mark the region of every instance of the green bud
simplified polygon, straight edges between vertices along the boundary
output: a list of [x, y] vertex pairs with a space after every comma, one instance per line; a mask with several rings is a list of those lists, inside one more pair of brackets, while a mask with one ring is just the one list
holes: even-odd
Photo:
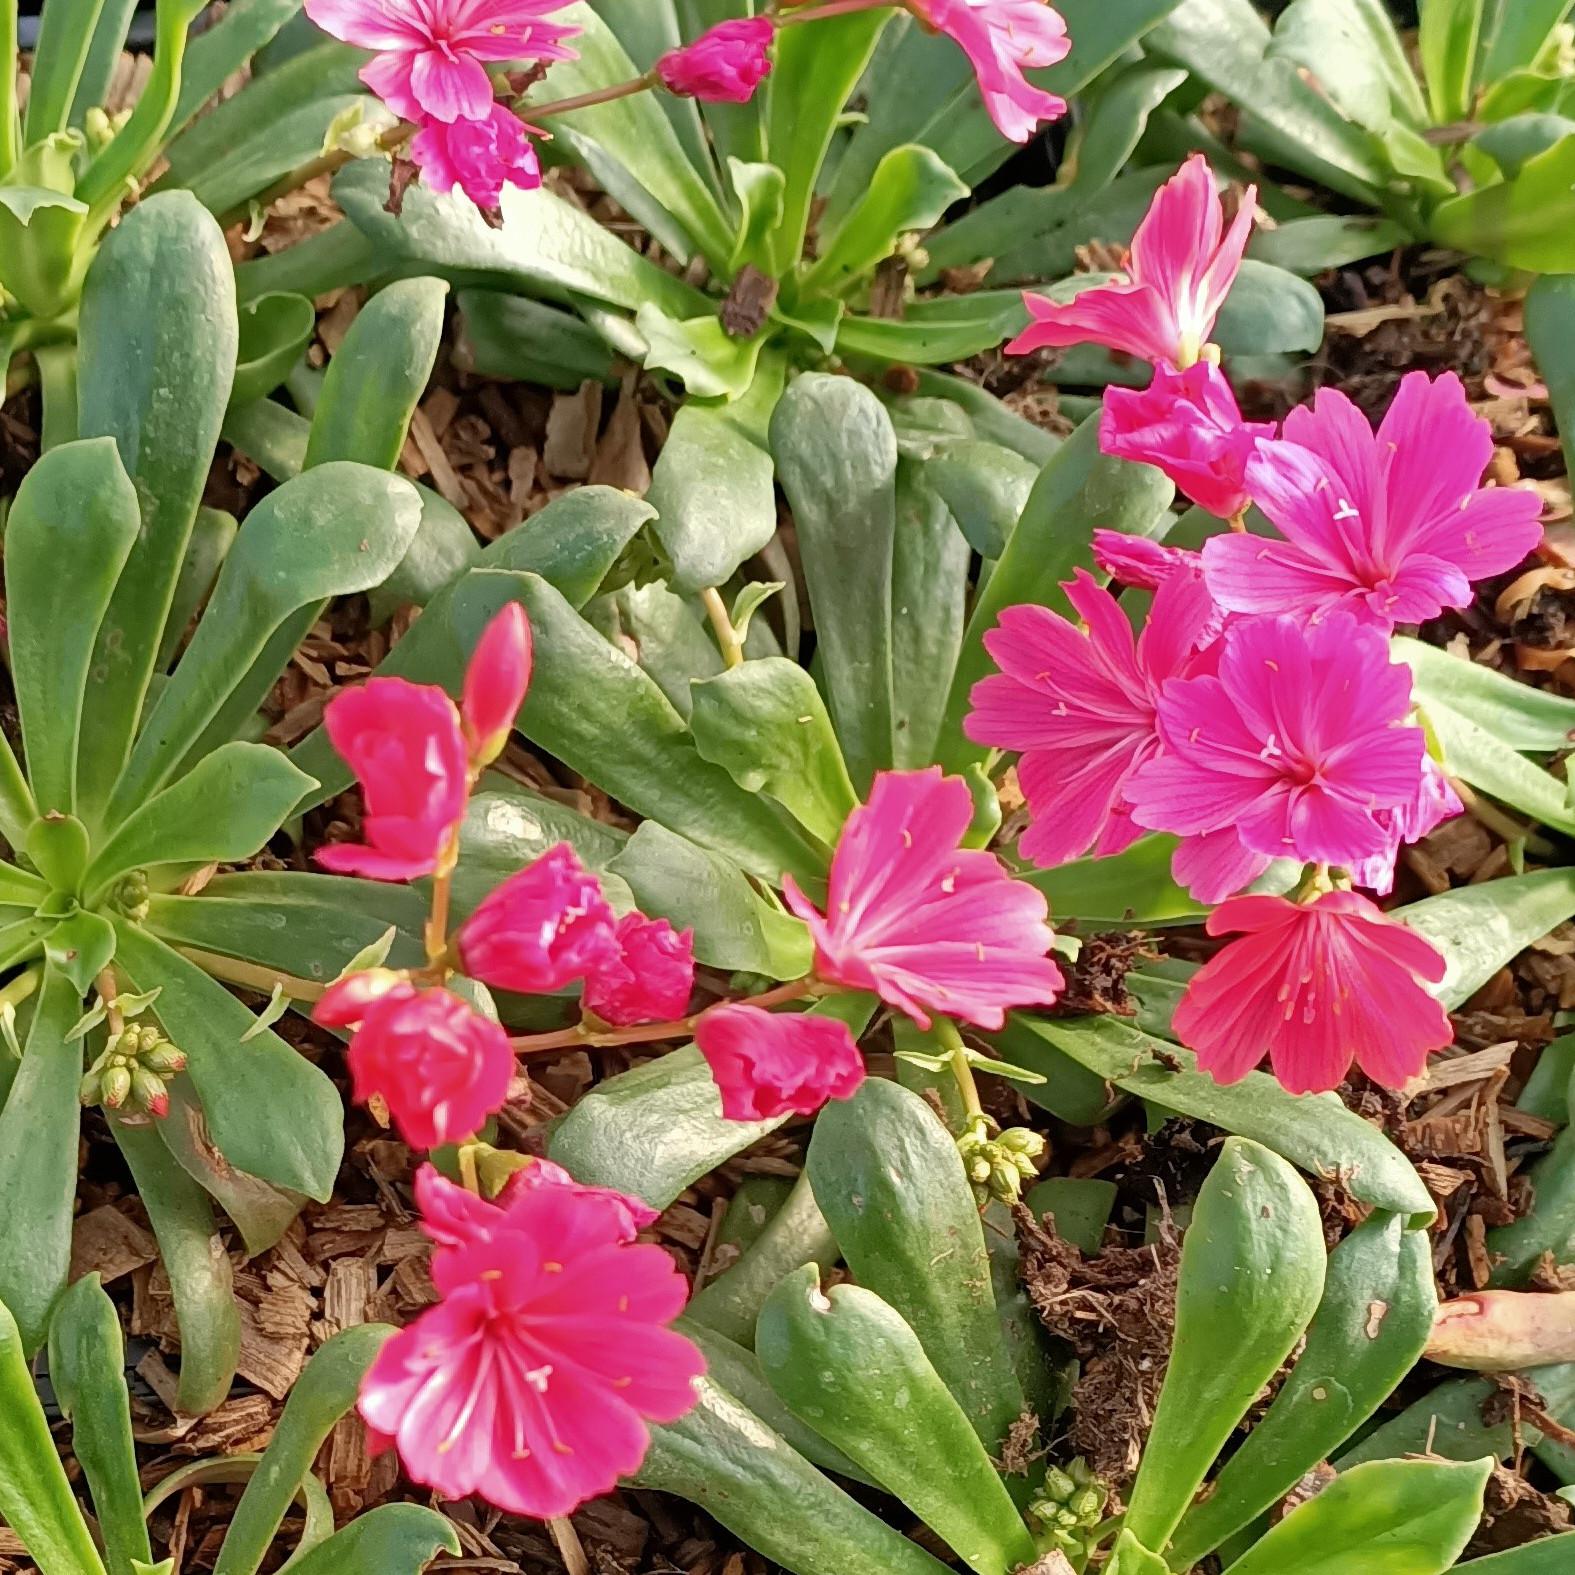
[[186, 1055], [166, 1040], [141, 1056], [141, 1062], [149, 1071], [161, 1075], [170, 1075], [183, 1072], [189, 1063]]
[[1014, 1165], [998, 1158], [991, 1166], [989, 1184], [993, 1193], [1005, 1201], [1015, 1201], [1020, 1196], [1023, 1177]]
[[1067, 1467], [1068, 1474], [1079, 1487], [1100, 1486], [1099, 1481], [1092, 1468], [1083, 1457], [1077, 1456]]
[[135, 1104], [155, 1117], [162, 1117], [168, 1113], [169, 1099], [167, 1088], [162, 1078], [139, 1065], [133, 1068], [130, 1074], [131, 1092]]
[[153, 1051], [163, 1042], [162, 1036], [157, 1028], [150, 1025], [141, 1027], [138, 1031], [138, 1053], [144, 1056]]
[[85, 1107], [91, 1107], [100, 1103], [102, 1095], [102, 1083], [97, 1070], [90, 1070], [82, 1079], [79, 1090], [79, 1102]]
[[1096, 1487], [1088, 1487], [1081, 1490], [1069, 1501], [1068, 1508], [1083, 1526], [1091, 1526], [1099, 1521], [1104, 1507], [1105, 1495]]
[[104, 1074], [102, 1080], [102, 1094], [101, 1103], [108, 1109], [120, 1109], [126, 1102], [132, 1091], [132, 1074], [122, 1065], [114, 1064]]
[[983, 1186], [990, 1182], [993, 1171], [992, 1163], [988, 1157], [982, 1152], [971, 1161], [968, 1167], [969, 1179], [977, 1185]]
[[1000, 1146], [1012, 1153], [1035, 1159], [1043, 1157], [1048, 1147], [1047, 1141], [1042, 1134], [1027, 1128], [1011, 1128], [1002, 1132], [997, 1140]]
[[1057, 1504], [1065, 1504], [1079, 1488], [1073, 1476], [1058, 1467], [1052, 1466], [1047, 1469], [1045, 1480], [1045, 1490], [1050, 1499]]

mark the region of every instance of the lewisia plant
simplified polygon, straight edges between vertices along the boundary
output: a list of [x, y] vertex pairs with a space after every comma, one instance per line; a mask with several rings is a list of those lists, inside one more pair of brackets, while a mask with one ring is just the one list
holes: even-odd
[[[1042, 606], [1007, 607], [985, 643], [1000, 672], [976, 683], [966, 729], [973, 740], [1020, 753], [1019, 776], [1030, 814], [1020, 851], [1041, 866], [1121, 851], [1146, 830], [1175, 833], [1174, 876], [1214, 910], [1208, 932], [1233, 938], [1192, 980], [1173, 1021], [1178, 1036], [1221, 1083], [1242, 1079], [1264, 1056], [1293, 1093], [1332, 1090], [1356, 1062], [1377, 1082], [1401, 1088], [1451, 1036], [1447, 1014], [1428, 991], [1446, 972], [1439, 952], [1354, 889], [1390, 890], [1398, 851], [1462, 807], [1434, 760], [1414, 706], [1410, 669], [1390, 659], [1390, 632], [1471, 602], [1473, 582], [1513, 569], [1540, 541], [1540, 500], [1529, 491], [1481, 486], [1493, 443], [1455, 376], [1407, 375], [1376, 433], [1348, 398], [1327, 389], [1275, 428], [1244, 421], [1208, 336], [1243, 255], [1254, 212], [1249, 188], [1228, 225], [1206, 160], [1195, 154], [1159, 192], [1134, 238], [1125, 280], [1088, 289], [1065, 304], [1028, 296], [1034, 322], [1010, 349], [1097, 343], [1153, 363], [1147, 390], [1109, 390], [1098, 430], [1105, 453], [1155, 466], [1224, 526], [1198, 553], [1096, 533], [1095, 554], [1117, 580], [1155, 593], [1138, 637], [1115, 598], [1085, 573], [1063, 588], [1081, 626]], [[1292, 868], [1291, 895], [1239, 895], [1274, 868]], [[1245, 514], [1254, 503], [1279, 535], [1248, 534]]]

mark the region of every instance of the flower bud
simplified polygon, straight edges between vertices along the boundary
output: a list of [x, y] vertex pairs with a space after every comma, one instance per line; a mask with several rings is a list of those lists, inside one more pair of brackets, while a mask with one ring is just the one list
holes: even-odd
[[461, 707], [462, 725], [474, 769], [490, 764], [503, 750], [528, 689], [532, 667], [532, 635], [528, 616], [520, 603], [509, 603], [491, 620], [476, 647], [465, 676]]
[[125, 1065], [117, 1062], [113, 1064], [103, 1073], [101, 1081], [101, 1103], [105, 1108], [118, 1110], [125, 1104], [132, 1091], [132, 1074]]
[[1048, 1142], [1042, 1134], [1027, 1128], [1009, 1128], [1001, 1133], [997, 1141], [1001, 1146], [1009, 1151], [1034, 1159], [1041, 1158], [1047, 1152]]
[[164, 1076], [177, 1074], [186, 1070], [188, 1063], [188, 1057], [170, 1042], [164, 1041], [141, 1055], [140, 1060], [149, 1071]]
[[132, 1100], [137, 1106], [156, 1118], [163, 1118], [169, 1111], [169, 1097], [167, 1088], [162, 1078], [146, 1069], [139, 1064], [132, 1067], [129, 1075]]

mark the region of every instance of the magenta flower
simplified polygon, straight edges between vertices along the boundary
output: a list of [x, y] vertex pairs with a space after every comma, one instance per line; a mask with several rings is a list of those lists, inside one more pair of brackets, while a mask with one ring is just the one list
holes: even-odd
[[1383, 811], [1378, 818], [1386, 833], [1386, 844], [1380, 853], [1351, 865], [1349, 870], [1353, 883], [1385, 896], [1393, 889], [1396, 861], [1401, 847], [1425, 837], [1443, 822], [1463, 812], [1464, 806], [1450, 781], [1430, 756], [1424, 754], [1417, 792], [1411, 800], [1396, 809]]
[[605, 1211], [619, 1240], [632, 1242], [640, 1231], [655, 1223], [660, 1211], [651, 1207], [641, 1198], [612, 1189], [585, 1185], [578, 1182], [562, 1167], [544, 1158], [539, 1158], [512, 1176], [499, 1194], [498, 1205], [510, 1209], [522, 1193], [543, 1187], [565, 1187], [572, 1189], [587, 1209]]
[[1259, 438], [1273, 438], [1274, 424], [1244, 422], [1228, 381], [1212, 362], [1198, 361], [1181, 373], [1157, 364], [1150, 387], [1141, 392], [1112, 387], [1106, 390], [1100, 424], [1100, 446], [1104, 453], [1152, 465], [1167, 475], [1192, 502], [1226, 520], [1244, 511], [1249, 502], [1244, 473]]
[[692, 930], [675, 931], [667, 920], [631, 912], [617, 922], [614, 951], [598, 962], [588, 976], [582, 998], [584, 1007], [607, 1023], [620, 1026], [677, 1020], [686, 1013], [695, 978]]
[[1005, 348], [1011, 354], [1091, 342], [1153, 362], [1186, 368], [1199, 358], [1239, 268], [1255, 214], [1256, 187], [1249, 187], [1228, 230], [1208, 162], [1196, 153], [1160, 189], [1132, 241], [1125, 282], [1089, 287], [1064, 305], [1028, 292], [1023, 299], [1035, 322]]
[[848, 989], [871, 991], [927, 1029], [938, 1012], [992, 1030], [1002, 1027], [1007, 1009], [1054, 1001], [1065, 981], [1048, 953], [1054, 941], [1043, 895], [1012, 877], [994, 853], [959, 848], [973, 818], [973, 800], [964, 779], [944, 776], [938, 769], [878, 774], [867, 803], [854, 811], [845, 824], [831, 863], [827, 912], [823, 915], [788, 876], [783, 881], [788, 906], [810, 926], [818, 977]]
[[506, 185], [528, 190], [541, 186], [539, 159], [526, 127], [503, 105], [494, 104], [484, 117], [447, 122], [436, 119], [425, 120], [410, 144], [411, 158], [420, 167], [424, 183], [437, 194], [458, 189], [479, 208], [488, 212], [497, 208]]
[[673, 1422], [693, 1407], [705, 1362], [693, 1344], [668, 1327], [687, 1301], [687, 1283], [664, 1248], [631, 1242], [616, 1213], [590, 1189], [554, 1184], [510, 1187], [505, 1207], [452, 1198], [460, 1190], [427, 1169], [418, 1176], [418, 1192], [433, 1240], [432, 1275], [441, 1300], [384, 1345], [361, 1385], [358, 1408], [378, 1443], [395, 1445], [408, 1476], [449, 1499], [478, 1495], [505, 1512], [545, 1519], [565, 1516], [638, 1470], [649, 1446], [648, 1422]]
[[314, 856], [325, 869], [387, 881], [404, 881], [431, 874], [450, 853], [455, 829], [463, 816], [469, 789], [469, 769], [459, 713], [442, 689], [394, 678], [373, 678], [360, 687], [339, 692], [329, 702], [323, 719], [330, 741], [354, 771], [364, 791], [363, 844], [333, 844], [319, 849]]
[[662, 85], [674, 94], [708, 102], [743, 104], [751, 101], [758, 86], [771, 71], [770, 47], [776, 31], [771, 17], [743, 17], [718, 24], [688, 46], [665, 53], [654, 66]]
[[489, 622], [468, 664], [464, 682], [460, 709], [463, 729], [475, 768], [488, 764], [502, 752], [526, 694], [532, 670], [532, 630], [523, 605], [510, 602]]
[[634, 1241], [639, 1232], [655, 1222], [660, 1214], [641, 1199], [612, 1189], [581, 1185], [557, 1163], [536, 1157], [510, 1177], [493, 1203], [448, 1182], [429, 1163], [416, 1171], [415, 1194], [424, 1233], [441, 1247], [466, 1247], [487, 1239], [523, 1194], [543, 1186], [571, 1189], [589, 1210], [602, 1213], [606, 1225], [620, 1241]]
[[1050, 67], [1066, 57], [1071, 47], [1064, 20], [1045, 0], [906, 0], [909, 8], [924, 26], [951, 37], [970, 59], [990, 117], [1003, 136], [1018, 143], [1027, 142], [1041, 123], [1066, 114], [1067, 101], [1027, 82], [1023, 70]]
[[551, 61], [576, 58], [563, 43], [580, 29], [545, 20], [550, 13], [562, 9], [570, 0], [306, 0], [306, 13], [323, 31], [344, 42], [375, 52], [373, 60], [359, 73], [362, 81], [400, 117], [421, 122], [485, 121], [492, 109], [495, 91], [484, 62]]
[[1094, 558], [1101, 569], [1122, 585], [1154, 590], [1179, 573], [1202, 578], [1201, 553], [1187, 549], [1168, 547], [1157, 541], [1116, 530], [1097, 528], [1092, 532], [1092, 547]]
[[484, 898], [457, 933], [456, 946], [463, 973], [494, 987], [522, 993], [548, 994], [588, 975], [616, 954], [615, 919], [595, 876], [584, 869], [570, 845], [560, 842], [502, 883]]
[[1160, 753], [1156, 711], [1162, 686], [1173, 677], [1210, 669], [1197, 653], [1209, 634], [1214, 608], [1199, 576], [1176, 575], [1157, 594], [1141, 639], [1137, 639], [1115, 598], [1082, 570], [1063, 589], [1087, 626], [1086, 635], [1066, 619], [1039, 605], [1004, 608], [997, 627], [985, 635], [985, 646], [1001, 670], [975, 683], [963, 729], [972, 741], [1022, 753], [1017, 772], [1032, 817], [1019, 845], [1023, 856], [1047, 868], [1092, 851], [1101, 856], [1120, 852], [1144, 833], [1131, 819], [1125, 797], [1129, 781]]
[[850, 1029], [840, 1019], [797, 1012], [774, 1013], [742, 1002], [716, 1006], [699, 1017], [694, 1039], [709, 1065], [720, 1092], [723, 1116], [734, 1121], [757, 1121], [791, 1113], [810, 1115], [830, 1100], [852, 1097], [865, 1078], [865, 1067]]
[[1347, 866], [1383, 851], [1388, 833], [1378, 816], [1413, 801], [1418, 789], [1425, 743], [1420, 728], [1401, 725], [1410, 709], [1410, 670], [1389, 661], [1386, 637], [1346, 614], [1336, 613], [1309, 627], [1292, 618], [1240, 620], [1229, 625], [1222, 639], [1218, 675], [1175, 680], [1166, 685], [1157, 705], [1163, 752], [1126, 784], [1134, 818], [1143, 826], [1188, 835], [1235, 828], [1245, 846], [1256, 854]]
[[347, 1056], [353, 1099], [362, 1104], [381, 1098], [401, 1135], [412, 1147], [428, 1149], [472, 1137], [504, 1103], [515, 1068], [514, 1054], [503, 1029], [444, 988], [420, 989], [388, 970], [370, 970], [329, 987], [317, 1004], [312, 1019], [323, 1026], [354, 1028]]
[[1338, 1086], [1355, 1060], [1375, 1082], [1397, 1089], [1423, 1070], [1428, 1054], [1452, 1042], [1448, 1013], [1424, 986], [1444, 978], [1445, 960], [1424, 937], [1389, 919], [1370, 900], [1350, 891], [1333, 891], [1304, 906], [1273, 896], [1240, 897], [1221, 905], [1207, 920], [1210, 935], [1242, 933], [1193, 977], [1173, 1019], [1178, 1038], [1196, 1051], [1200, 1065], [1222, 1083], [1238, 1082], [1268, 1054], [1275, 1076], [1292, 1093], [1324, 1092]]
[[1448, 372], [1433, 381], [1419, 371], [1406, 375], [1376, 435], [1356, 405], [1335, 389], [1319, 389], [1312, 408], [1298, 408], [1286, 419], [1282, 440], [1262, 443], [1246, 470], [1252, 497], [1286, 538], [1282, 542], [1247, 536], [1211, 540], [1204, 548], [1205, 574], [1218, 601], [1230, 610], [1318, 617], [1337, 607], [1388, 632], [1398, 623], [1417, 623], [1471, 602], [1471, 582], [1513, 569], [1541, 541], [1540, 500], [1533, 491], [1479, 487], [1493, 448], [1490, 423], [1473, 415], [1458, 377]]

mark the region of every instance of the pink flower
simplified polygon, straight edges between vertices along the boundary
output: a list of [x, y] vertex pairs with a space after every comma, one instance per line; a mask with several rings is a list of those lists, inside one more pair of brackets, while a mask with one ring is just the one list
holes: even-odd
[[510, 1210], [522, 1194], [543, 1187], [566, 1187], [573, 1190], [588, 1208], [606, 1213], [619, 1240], [632, 1242], [640, 1231], [655, 1223], [660, 1211], [651, 1207], [641, 1198], [611, 1189], [580, 1184], [560, 1166], [542, 1157], [513, 1175], [500, 1194], [498, 1204]]
[[1047, 868], [1077, 857], [1091, 849], [1100, 856], [1119, 852], [1144, 834], [1125, 807], [1126, 786], [1160, 751], [1156, 711], [1162, 686], [1173, 677], [1201, 670], [1197, 648], [1204, 643], [1214, 608], [1199, 576], [1177, 575], [1160, 588], [1139, 641], [1115, 598], [1082, 570], [1064, 588], [1088, 633], [1041, 605], [1004, 608], [998, 626], [985, 635], [985, 646], [1001, 670], [974, 685], [963, 731], [975, 742], [1020, 752], [1019, 778], [1032, 819], [1019, 844], [1023, 856]]
[[959, 848], [973, 818], [972, 796], [964, 779], [944, 776], [939, 769], [878, 774], [867, 803], [848, 816], [830, 866], [828, 911], [823, 916], [788, 876], [783, 881], [788, 906], [810, 926], [818, 976], [848, 989], [872, 991], [928, 1029], [934, 1011], [992, 1030], [1002, 1027], [1007, 1009], [1053, 1001], [1065, 981], [1048, 953], [1053, 942], [1044, 896], [1025, 883], [1013, 880], [994, 853]]
[[709, 102], [743, 104], [751, 100], [759, 84], [771, 71], [770, 48], [776, 29], [770, 17], [741, 17], [716, 25], [690, 45], [668, 52], [657, 61], [655, 69], [663, 86], [675, 94]]
[[564, 1168], [544, 1158], [536, 1158], [511, 1176], [493, 1203], [448, 1182], [429, 1163], [418, 1168], [415, 1178], [416, 1201], [422, 1215], [422, 1229], [438, 1246], [465, 1247], [486, 1239], [506, 1218], [523, 1195], [542, 1187], [569, 1188], [591, 1209], [601, 1213], [619, 1241], [634, 1241], [639, 1231], [654, 1223], [660, 1214], [641, 1199], [611, 1189], [580, 1185]]
[[408, 1476], [450, 1499], [477, 1494], [505, 1512], [545, 1519], [564, 1516], [640, 1469], [649, 1443], [648, 1422], [673, 1422], [693, 1407], [704, 1361], [693, 1344], [668, 1327], [687, 1301], [687, 1284], [670, 1256], [659, 1246], [634, 1243], [596, 1190], [569, 1185], [526, 1185], [510, 1193], [506, 1207], [452, 1198], [459, 1190], [432, 1172], [422, 1172], [417, 1189], [435, 1242], [431, 1275], [442, 1299], [384, 1345], [362, 1383], [357, 1407], [377, 1440], [395, 1444]]
[[1494, 447], [1489, 422], [1473, 415], [1458, 377], [1448, 372], [1433, 381], [1419, 371], [1406, 376], [1376, 435], [1358, 408], [1336, 389], [1320, 389], [1311, 409], [1299, 408], [1286, 419], [1282, 441], [1262, 443], [1246, 470], [1252, 497], [1286, 538], [1281, 542], [1246, 536], [1211, 540], [1204, 548], [1205, 571], [1217, 601], [1230, 610], [1317, 618], [1336, 606], [1388, 632], [1396, 623], [1416, 623], [1470, 603], [1472, 582], [1513, 569], [1541, 541], [1540, 500], [1532, 491], [1479, 487]]
[[723, 1116], [734, 1121], [758, 1121], [790, 1113], [813, 1114], [829, 1100], [851, 1098], [865, 1078], [865, 1067], [850, 1029], [840, 1019], [799, 1012], [774, 1013], [750, 1004], [722, 1004], [701, 1015], [694, 1036], [719, 1088]]
[[502, 883], [484, 898], [458, 932], [457, 950], [465, 974], [495, 987], [523, 993], [552, 993], [588, 975], [615, 953], [615, 919], [595, 876], [586, 870], [568, 843], [559, 843]]
[[1067, 101], [1027, 82], [1023, 70], [1051, 66], [1066, 57], [1071, 47], [1063, 18], [1044, 0], [907, 0], [908, 6], [925, 26], [952, 37], [972, 63], [989, 115], [1002, 135], [1019, 143], [1028, 141], [1043, 121], [1057, 119], [1067, 112]]
[[1223, 1084], [1239, 1081], [1268, 1053], [1275, 1076], [1292, 1093], [1324, 1092], [1339, 1085], [1354, 1059], [1372, 1079], [1398, 1089], [1423, 1069], [1428, 1053], [1452, 1042], [1448, 1013], [1423, 985], [1443, 978], [1446, 961], [1425, 938], [1386, 917], [1371, 901], [1353, 892], [1335, 890], [1301, 906], [1280, 897], [1249, 895], [1224, 903], [1207, 919], [1209, 934], [1242, 933], [1193, 977], [1173, 1019], [1178, 1038], [1197, 1052], [1199, 1064]]
[[506, 185], [528, 190], [541, 186], [539, 159], [525, 127], [505, 106], [495, 104], [484, 117], [447, 123], [436, 119], [425, 120], [410, 144], [411, 157], [421, 169], [425, 185], [439, 194], [459, 188], [478, 208], [489, 211], [497, 208]]
[[1274, 424], [1244, 422], [1227, 379], [1210, 361], [1198, 361], [1180, 373], [1160, 363], [1147, 390], [1140, 392], [1112, 387], [1106, 390], [1100, 424], [1100, 446], [1104, 453], [1153, 465], [1169, 477], [1190, 500], [1220, 518], [1230, 519], [1248, 506], [1244, 471], [1258, 439], [1274, 436]]
[[314, 1009], [313, 1020], [326, 1027], [354, 1027], [347, 1057], [354, 1099], [363, 1105], [375, 1097], [383, 1101], [402, 1136], [414, 1147], [428, 1149], [472, 1137], [505, 1101], [516, 1063], [505, 1031], [444, 988], [419, 989], [385, 970], [374, 970], [330, 986]]
[[619, 1025], [672, 1021], [684, 1016], [694, 984], [693, 930], [675, 931], [667, 920], [650, 918], [633, 911], [617, 922], [614, 951], [598, 964], [588, 976], [583, 995], [583, 1006], [607, 1023]]
[[490, 763], [502, 752], [526, 694], [532, 670], [532, 632], [524, 606], [512, 601], [489, 622], [467, 666], [460, 709], [464, 733], [471, 750], [472, 765], [479, 767]]
[[457, 710], [441, 689], [396, 678], [372, 678], [360, 687], [339, 692], [327, 705], [324, 720], [330, 740], [361, 781], [365, 799], [363, 826], [366, 844], [334, 844], [316, 851], [315, 858], [327, 870], [389, 881], [404, 881], [431, 874], [449, 853], [453, 834], [464, 813], [469, 787], [467, 754]]
[[1296, 619], [1247, 619], [1230, 624], [1222, 639], [1218, 675], [1172, 680], [1159, 697], [1158, 720], [1164, 751], [1127, 783], [1127, 796], [1139, 825], [1186, 835], [1236, 828], [1245, 847], [1260, 855], [1347, 866], [1381, 852], [1388, 838], [1379, 813], [1408, 804], [1417, 794], [1425, 746], [1420, 728], [1399, 725], [1410, 711], [1411, 678], [1408, 669], [1389, 661], [1387, 639], [1339, 612], [1306, 628]]
[[359, 74], [368, 87], [402, 118], [419, 121], [485, 121], [493, 106], [494, 88], [484, 62], [575, 59], [563, 43], [580, 29], [544, 20], [549, 13], [563, 8], [569, 0], [307, 0], [306, 10], [312, 21], [334, 38], [374, 52], [374, 58]]
[[1128, 282], [1089, 287], [1065, 305], [1028, 292], [1023, 299], [1035, 322], [1006, 347], [1008, 354], [1092, 342], [1153, 362], [1185, 367], [1198, 360], [1238, 270], [1255, 214], [1256, 187], [1249, 187], [1228, 230], [1224, 226], [1222, 208], [1206, 158], [1196, 153], [1161, 187], [1133, 239], [1127, 268]]
[[1202, 577], [1201, 553], [1185, 549], [1169, 547], [1151, 539], [1109, 529], [1097, 528], [1092, 533], [1092, 551], [1098, 566], [1122, 585], [1154, 590], [1178, 573]]
[[1401, 847], [1425, 837], [1444, 821], [1463, 812], [1464, 806], [1449, 780], [1430, 756], [1424, 755], [1420, 780], [1415, 797], [1396, 809], [1383, 811], [1378, 818], [1386, 833], [1386, 845], [1380, 853], [1351, 865], [1349, 871], [1354, 884], [1386, 896], [1393, 888], [1396, 862]]

